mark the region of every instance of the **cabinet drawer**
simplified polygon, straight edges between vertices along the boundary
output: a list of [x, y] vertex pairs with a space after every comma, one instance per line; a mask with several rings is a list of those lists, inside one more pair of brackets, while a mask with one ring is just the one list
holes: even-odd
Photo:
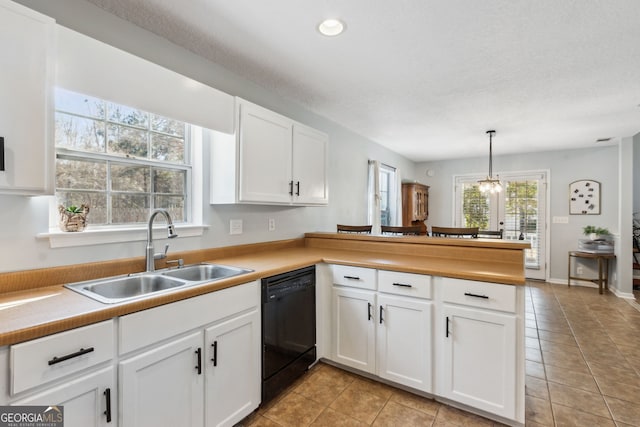
[[331, 265], [334, 284], [365, 289], [376, 290], [376, 270], [367, 268], [342, 265]]
[[448, 278], [442, 278], [442, 297], [443, 301], [470, 306], [515, 313], [516, 311], [516, 288], [512, 285], [504, 285], [500, 284]]
[[113, 358], [114, 352], [114, 329], [113, 320], [107, 321], [52, 335], [27, 342], [11, 346], [10, 353], [11, 377], [11, 393], [15, 394], [28, 389], [82, 370]]
[[399, 295], [428, 299], [432, 299], [432, 277], [427, 275], [379, 270], [378, 273], [378, 290], [382, 292]]

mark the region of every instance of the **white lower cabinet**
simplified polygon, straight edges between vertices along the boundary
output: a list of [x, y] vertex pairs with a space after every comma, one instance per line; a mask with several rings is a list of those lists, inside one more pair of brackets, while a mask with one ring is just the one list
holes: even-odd
[[194, 426], [203, 425], [203, 395], [202, 356], [203, 332], [196, 332], [148, 351], [119, 363], [119, 378], [121, 417], [121, 425], [138, 427], [168, 425], [177, 425]]
[[442, 329], [439, 334], [438, 346], [441, 352], [440, 366], [438, 372], [441, 378], [439, 394], [449, 399], [508, 419], [524, 422], [524, 359], [523, 338], [524, 332], [521, 319], [524, 302], [522, 290], [515, 286], [448, 278], [439, 278], [438, 285], [441, 301], [440, 317], [442, 322]]
[[61, 385], [13, 402], [13, 406], [32, 405], [52, 406], [54, 405], [63, 406], [64, 416], [64, 426], [69, 427], [88, 427], [113, 426], [117, 425], [117, 402], [113, 367], [109, 367], [90, 374], [67, 382]]
[[378, 376], [394, 382], [408, 386], [418, 390], [430, 392], [432, 388], [432, 377], [431, 373], [432, 359], [431, 353], [432, 349], [432, 302], [408, 298], [378, 294], [377, 300], [378, 312], [377, 343]]
[[[354, 267], [351, 272], [347, 266], [335, 266], [334, 283], [341, 282], [341, 278], [346, 277], [357, 284], [358, 288], [339, 286], [333, 286], [334, 338], [334, 361], [422, 391], [430, 392], [432, 388], [432, 303], [424, 298], [430, 295], [430, 277], [412, 274], [384, 271], [378, 271], [377, 280], [369, 278], [371, 270], [367, 272]], [[361, 287], [377, 289], [385, 292], [375, 292]]]
[[339, 363], [370, 373], [375, 373], [375, 317], [374, 313], [375, 307], [375, 292], [358, 289], [335, 287], [333, 289], [334, 330], [333, 339], [334, 343], [333, 360]]
[[208, 352], [205, 371], [205, 425], [209, 427], [216, 426], [233, 426], [259, 406], [261, 397], [260, 392], [261, 365], [260, 352], [261, 339], [260, 316], [258, 309], [208, 328], [205, 332], [205, 346]]
[[515, 417], [516, 374], [516, 317], [512, 315], [491, 312], [484, 310], [444, 304], [442, 314], [445, 319], [445, 337], [441, 343], [443, 354], [443, 364], [441, 372], [443, 376], [444, 396], [453, 400], [511, 419]]
[[125, 316], [120, 319], [120, 349], [133, 355], [121, 357], [118, 368], [121, 423], [122, 427], [169, 426], [232, 426], [255, 410], [260, 405], [261, 369], [260, 348], [259, 283], [257, 281]]

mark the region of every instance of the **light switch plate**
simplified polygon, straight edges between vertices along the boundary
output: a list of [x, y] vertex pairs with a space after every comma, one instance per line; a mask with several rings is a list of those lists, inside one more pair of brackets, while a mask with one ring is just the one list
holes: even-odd
[[553, 216], [552, 219], [552, 223], [557, 224], [568, 224], [569, 222], [569, 221], [568, 217], [564, 216]]
[[242, 234], [243, 232], [243, 221], [240, 219], [234, 219], [230, 220], [230, 234], [233, 235]]
[[275, 219], [273, 218], [269, 218], [268, 223], [268, 231], [275, 231], [276, 229]]

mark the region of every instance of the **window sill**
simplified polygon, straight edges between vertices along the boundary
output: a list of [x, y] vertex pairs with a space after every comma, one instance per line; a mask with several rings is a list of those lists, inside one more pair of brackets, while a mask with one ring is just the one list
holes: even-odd
[[[38, 240], [44, 240], [48, 239], [51, 248], [57, 248], [83, 246], [116, 243], [123, 243], [137, 241], [146, 241], [147, 237], [147, 226], [115, 228], [92, 228], [90, 226], [82, 232], [63, 232], [56, 229], [50, 229], [49, 232], [41, 233], [36, 236]], [[187, 224], [181, 225], [175, 225], [176, 233], [181, 237], [188, 237], [201, 236], [208, 227], [207, 225], [193, 225]], [[153, 228], [156, 238], [162, 235], [166, 238], [166, 226], [156, 226]]]

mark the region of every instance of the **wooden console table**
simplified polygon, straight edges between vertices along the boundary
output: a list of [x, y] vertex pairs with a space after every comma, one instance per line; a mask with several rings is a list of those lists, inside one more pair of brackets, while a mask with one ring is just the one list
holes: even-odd
[[[609, 278], [609, 259], [615, 259], [615, 255], [611, 253], [593, 253], [577, 251], [569, 251], [568, 256], [568, 287], [572, 279], [588, 281], [598, 284], [600, 294], [603, 294], [603, 287], [608, 290]], [[587, 278], [571, 276], [571, 259], [573, 258], [594, 259], [598, 261], [598, 279], [587, 279]]]

